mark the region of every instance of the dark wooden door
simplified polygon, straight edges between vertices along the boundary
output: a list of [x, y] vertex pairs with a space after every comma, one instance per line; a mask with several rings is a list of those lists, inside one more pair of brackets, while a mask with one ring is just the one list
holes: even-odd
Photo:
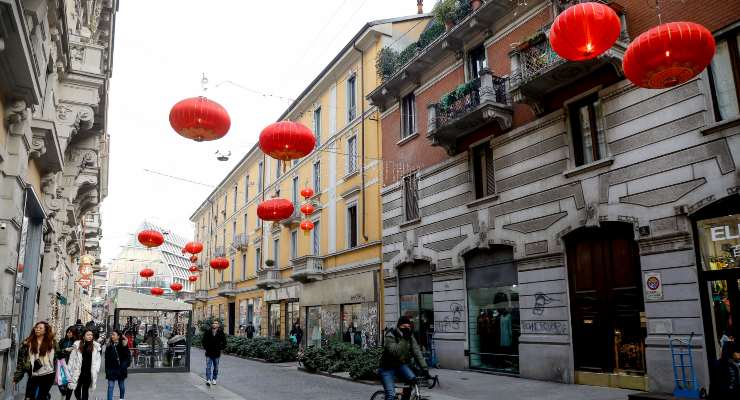
[[634, 372], [644, 372], [644, 342], [645, 330], [641, 323], [641, 312], [644, 311], [637, 246], [633, 238], [632, 225], [623, 223], [603, 223], [601, 228], [584, 228], [569, 235], [567, 239], [567, 252], [575, 365], [578, 370], [598, 372], [613, 372], [617, 370], [628, 370]]
[[229, 303], [228, 306], [228, 331], [229, 335], [233, 335], [235, 334], [236, 312], [236, 304], [234, 303]]

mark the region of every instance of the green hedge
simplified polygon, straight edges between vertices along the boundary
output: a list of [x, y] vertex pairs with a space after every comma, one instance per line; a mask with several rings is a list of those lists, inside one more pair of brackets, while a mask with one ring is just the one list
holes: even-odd
[[299, 360], [303, 365], [305, 369], [311, 372], [318, 372], [333, 373], [348, 372], [353, 379], [375, 379], [377, 370], [379, 366], [379, 358], [383, 348], [378, 347], [365, 350], [351, 344], [333, 340], [320, 347], [310, 346], [304, 351]]
[[[250, 339], [246, 337], [227, 335], [227, 343], [223, 353], [244, 357], [262, 359], [268, 362], [274, 363], [294, 361], [297, 360], [298, 347], [294, 345], [289, 341], [285, 341], [273, 338], [263, 337], [258, 337]], [[198, 322], [201, 331], [193, 337], [192, 342], [193, 346], [201, 347], [202, 339], [202, 334], [210, 327], [211, 319]]]

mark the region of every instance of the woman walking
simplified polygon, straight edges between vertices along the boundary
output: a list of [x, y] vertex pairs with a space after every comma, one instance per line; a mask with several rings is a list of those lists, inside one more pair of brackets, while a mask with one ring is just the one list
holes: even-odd
[[46, 400], [49, 395], [49, 392], [54, 383], [55, 375], [55, 367], [54, 365], [56, 344], [54, 338], [54, 334], [50, 325], [44, 321], [36, 323], [31, 333], [25, 340], [19, 350], [17, 366], [13, 381], [16, 386], [22, 380], [27, 372], [30, 376], [27, 383], [25, 397], [26, 400]]
[[71, 376], [69, 388], [73, 390], [77, 400], [89, 400], [89, 390], [95, 390], [96, 386], [97, 378], [101, 363], [100, 349], [100, 345], [94, 341], [94, 335], [91, 329], [85, 329], [81, 339], [74, 344], [74, 349], [70, 355], [69, 368]]
[[[70, 356], [74, 348], [74, 343], [78, 340], [77, 335], [77, 329], [73, 326], [69, 326], [66, 331], [64, 339], [58, 344], [56, 352], [56, 360], [64, 360], [65, 364], [69, 363]], [[73, 392], [67, 385], [58, 387], [62, 395], [65, 400], [70, 400]]]
[[120, 399], [124, 400], [125, 396], [125, 380], [127, 377], [127, 370], [131, 360], [131, 354], [125, 339], [119, 331], [113, 331], [110, 336], [110, 340], [106, 346], [105, 355], [105, 364], [106, 378], [108, 382], [107, 400], [113, 400], [113, 394], [116, 382], [118, 383]]

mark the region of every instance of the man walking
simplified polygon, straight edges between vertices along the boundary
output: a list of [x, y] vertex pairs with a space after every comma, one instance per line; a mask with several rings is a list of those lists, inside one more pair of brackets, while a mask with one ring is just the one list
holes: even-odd
[[209, 330], [204, 333], [202, 340], [202, 345], [205, 352], [207, 365], [206, 366], [206, 385], [216, 385], [217, 383], [219, 359], [221, 355], [221, 351], [226, 347], [226, 338], [225, 334], [221, 328], [218, 320], [214, 319]]
[[246, 326], [246, 335], [248, 339], [252, 339], [254, 337], [255, 331], [255, 327], [254, 327], [252, 322], [251, 321], [248, 324], [247, 328]]

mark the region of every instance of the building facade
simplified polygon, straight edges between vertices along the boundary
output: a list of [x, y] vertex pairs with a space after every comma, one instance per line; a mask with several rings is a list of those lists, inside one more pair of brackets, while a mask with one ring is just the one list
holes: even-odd
[[[316, 344], [333, 337], [342, 337], [351, 326], [359, 332], [349, 339], [359, 345], [370, 346], [378, 343], [380, 317], [381, 277], [380, 185], [382, 173], [380, 128], [376, 110], [364, 97], [379, 84], [375, 68], [375, 58], [378, 51], [390, 42], [409, 43], [416, 39], [429, 17], [423, 14], [410, 17], [372, 22], [363, 27], [279, 119], [299, 121], [313, 130], [317, 140], [316, 150], [307, 157], [285, 165], [265, 155], [255, 146], [190, 218], [196, 227], [195, 239], [204, 243], [203, 271], [194, 300], [196, 319], [212, 316], [222, 317], [230, 334], [238, 333], [238, 326], [252, 322], [262, 335], [287, 338], [292, 325], [297, 322], [303, 327], [305, 344]], [[276, 223], [264, 223], [257, 218], [256, 209], [259, 203], [274, 196], [286, 197], [296, 205], [295, 213], [289, 219]], [[303, 201], [299, 192], [306, 187], [312, 188], [316, 194], [310, 199], [316, 210], [310, 217], [315, 228], [309, 234], [299, 230], [301, 215], [298, 209]], [[208, 260], [216, 256], [226, 256], [231, 262], [230, 268], [220, 273], [208, 268]]]
[[107, 99], [112, 63], [114, 24], [118, 4], [116, 0], [88, 2], [65, 0], [1, 0], [0, 5], [0, 107], [0, 255], [3, 276], [0, 282], [0, 345], [0, 397], [6, 388], [14, 365], [17, 343], [28, 334], [36, 320], [48, 320], [58, 331], [78, 319], [90, 320], [90, 301], [88, 292], [77, 284], [79, 257], [87, 253], [99, 259], [100, 220], [98, 206], [107, 194], [108, 166]]
[[717, 357], [723, 336], [738, 337], [738, 281], [740, 277], [738, 220], [740, 155], [738, 34], [740, 26], [740, 4], [733, 2], [660, 3], [663, 22], [687, 20], [700, 22], [716, 35], [717, 53], [710, 68], [687, 83], [663, 91], [637, 88], [622, 77], [621, 60], [629, 40], [657, 24], [657, 11], [640, 1], [624, 0], [607, 2], [621, 17], [623, 34], [610, 50], [590, 62], [576, 63], [562, 60], [548, 47], [547, 32], [555, 16], [575, 1], [538, 1], [520, 2], [487, 1], [422, 50], [371, 93], [368, 99], [381, 110], [384, 160], [406, 160], [416, 167], [402, 176], [384, 180], [382, 192], [384, 308], [386, 326], [403, 314], [415, 318], [421, 342], [434, 348], [441, 367], [472, 368], [553, 381], [603, 385], [671, 392], [674, 380], [669, 343], [671, 339], [689, 340], [700, 385], [709, 387], [708, 364]]
[[[183, 254], [182, 250], [188, 240], [164, 228], [148, 222], [143, 222], [122, 248], [117, 256], [109, 262], [105, 281], [101, 283], [100, 287], [105, 289], [105, 293], [102, 297], [113, 295], [119, 288], [149, 295], [152, 287], [158, 287], [165, 290], [164, 297], [173, 298], [186, 298], [195, 290], [195, 284], [189, 281], [191, 261], [189, 255]], [[156, 248], [146, 248], [138, 242], [137, 234], [144, 230], [154, 230], [163, 233], [164, 243]], [[145, 267], [154, 270], [154, 276], [148, 279], [143, 278], [139, 274]], [[183, 287], [179, 295], [172, 291], [170, 287], [171, 283], [180, 283]]]

